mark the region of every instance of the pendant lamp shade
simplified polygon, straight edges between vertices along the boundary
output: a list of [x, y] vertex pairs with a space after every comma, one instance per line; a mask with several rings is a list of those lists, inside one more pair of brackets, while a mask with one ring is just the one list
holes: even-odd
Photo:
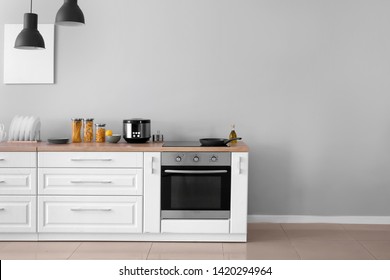
[[34, 13], [24, 13], [24, 23], [23, 30], [19, 34], [16, 39], [14, 47], [18, 49], [45, 49], [45, 45], [44, 40], [37, 28], [38, 24], [38, 15]]
[[55, 21], [57, 25], [70, 26], [77, 26], [84, 25], [85, 23], [84, 15], [77, 3], [77, 0], [64, 0], [64, 3], [57, 13]]

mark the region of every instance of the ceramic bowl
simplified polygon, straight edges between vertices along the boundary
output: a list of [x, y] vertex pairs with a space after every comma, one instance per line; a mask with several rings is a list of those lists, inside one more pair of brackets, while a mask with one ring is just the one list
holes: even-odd
[[121, 140], [121, 135], [119, 134], [114, 134], [111, 136], [106, 136], [106, 142], [112, 143], [116, 143], [119, 142], [120, 138]]

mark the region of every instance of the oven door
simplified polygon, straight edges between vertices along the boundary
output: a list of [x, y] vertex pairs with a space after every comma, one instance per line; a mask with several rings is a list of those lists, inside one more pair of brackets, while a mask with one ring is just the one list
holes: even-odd
[[230, 219], [231, 171], [230, 166], [179, 166], [162, 166], [161, 195], [161, 215], [162, 219]]

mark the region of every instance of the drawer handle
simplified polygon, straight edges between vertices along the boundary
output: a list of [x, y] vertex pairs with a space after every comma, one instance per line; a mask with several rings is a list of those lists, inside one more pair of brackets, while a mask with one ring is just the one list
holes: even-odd
[[238, 164], [237, 171], [238, 169], [238, 174], [241, 174], [242, 170], [241, 165], [241, 157], [238, 157]]
[[89, 184], [96, 183], [105, 184], [109, 184], [113, 182], [111, 181], [108, 180], [104, 181], [70, 181], [71, 183], [76, 184]]
[[0, 211], [5, 211], [5, 208], [0, 208]]
[[90, 159], [76, 158], [72, 158], [71, 161], [78, 161], [76, 162], [85, 161], [112, 161], [112, 159], [111, 158], [95, 159]]
[[4, 180], [0, 180], [0, 183], [5, 183], [5, 181]]
[[0, 158], [0, 161], [5, 161], [5, 159], [4, 158]]
[[95, 208], [97, 209], [93, 208], [72, 208], [69, 210], [78, 212], [85, 211], [101, 211], [108, 212], [113, 210], [110, 208]]

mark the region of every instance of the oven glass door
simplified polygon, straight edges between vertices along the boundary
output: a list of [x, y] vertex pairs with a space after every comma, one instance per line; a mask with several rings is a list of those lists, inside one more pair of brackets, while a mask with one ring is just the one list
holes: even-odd
[[231, 179], [230, 166], [224, 166], [204, 167], [198, 166], [194, 167], [190, 166], [181, 167], [163, 166], [162, 169], [161, 195], [161, 202], [162, 218], [212, 218], [230, 218], [230, 203]]

